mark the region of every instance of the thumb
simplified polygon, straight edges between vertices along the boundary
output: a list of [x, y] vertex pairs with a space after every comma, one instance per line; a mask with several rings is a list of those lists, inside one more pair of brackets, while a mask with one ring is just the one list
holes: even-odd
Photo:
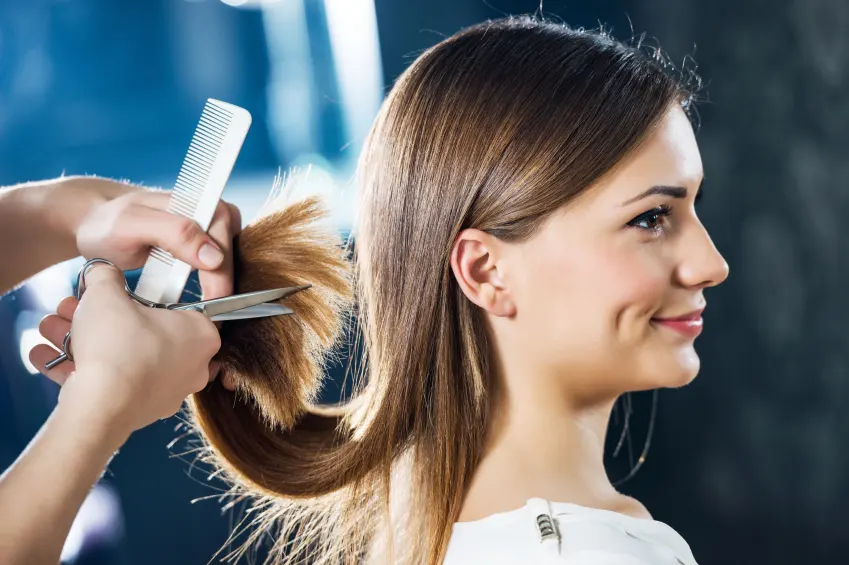
[[154, 245], [168, 252], [176, 258], [198, 269], [214, 269], [224, 262], [224, 255], [220, 248], [198, 224], [189, 218], [142, 205], [136, 205], [128, 212], [120, 228], [126, 239], [131, 240], [140, 245]]
[[84, 273], [84, 280], [85, 288], [97, 287], [104, 288], [110, 288], [117, 291], [124, 292], [126, 281], [122, 271], [116, 267], [102, 262], [91, 263]]

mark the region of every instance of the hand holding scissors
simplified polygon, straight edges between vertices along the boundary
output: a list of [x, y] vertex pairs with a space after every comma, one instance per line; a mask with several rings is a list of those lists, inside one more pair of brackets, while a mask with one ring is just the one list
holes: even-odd
[[[151, 308], [200, 312], [214, 322], [291, 314], [295, 312], [290, 308], [273, 302], [287, 297], [300, 291], [310, 288], [310, 284], [247, 293], [192, 303], [173, 303], [165, 304], [153, 302], [140, 297], [130, 290], [125, 280], [125, 291], [131, 299], [138, 303]], [[111, 262], [105, 259], [95, 258], [86, 262], [79, 271], [75, 295], [76, 300], [81, 300], [86, 288], [85, 277], [89, 270], [98, 263], [114, 266]], [[71, 331], [68, 331], [62, 343], [62, 354], [45, 364], [45, 369], [49, 370], [66, 361], [73, 361], [71, 350]]]

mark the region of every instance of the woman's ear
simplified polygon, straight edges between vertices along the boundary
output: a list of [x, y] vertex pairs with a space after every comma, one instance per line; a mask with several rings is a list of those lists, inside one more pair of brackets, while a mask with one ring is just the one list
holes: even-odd
[[455, 240], [450, 259], [451, 267], [458, 284], [468, 299], [485, 310], [496, 316], [507, 317], [515, 314], [515, 308], [510, 289], [503, 279], [499, 270], [505, 259], [502, 255], [503, 242], [481, 230], [471, 229], [462, 230]]

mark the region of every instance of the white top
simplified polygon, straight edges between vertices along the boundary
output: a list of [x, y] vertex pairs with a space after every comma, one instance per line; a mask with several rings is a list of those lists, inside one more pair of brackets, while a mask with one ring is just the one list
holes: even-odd
[[528, 500], [525, 506], [516, 510], [495, 514], [476, 521], [455, 523], [443, 565], [564, 565], [697, 565], [688, 544], [673, 528], [659, 521], [638, 518], [610, 511], [534, 498]]

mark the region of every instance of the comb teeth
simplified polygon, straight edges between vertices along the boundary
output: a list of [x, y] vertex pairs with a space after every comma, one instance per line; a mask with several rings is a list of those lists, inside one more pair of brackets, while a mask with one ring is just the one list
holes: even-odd
[[193, 216], [198, 204], [204, 196], [204, 189], [214, 166], [217, 155], [225, 139], [229, 125], [232, 121], [233, 113], [225, 108], [220, 108], [211, 102], [207, 102], [190, 144], [189, 149], [178, 176], [174, 192], [174, 196], [169, 203], [169, 211], [189, 217]]
[[[251, 123], [251, 115], [242, 108], [209, 98], [204, 108], [178, 176], [166, 211], [193, 219], [204, 231], [208, 229], [226, 183]], [[191, 266], [176, 259], [165, 250], [156, 247], [151, 250], [134, 292], [143, 298], [156, 302], [178, 302], [191, 270]]]

